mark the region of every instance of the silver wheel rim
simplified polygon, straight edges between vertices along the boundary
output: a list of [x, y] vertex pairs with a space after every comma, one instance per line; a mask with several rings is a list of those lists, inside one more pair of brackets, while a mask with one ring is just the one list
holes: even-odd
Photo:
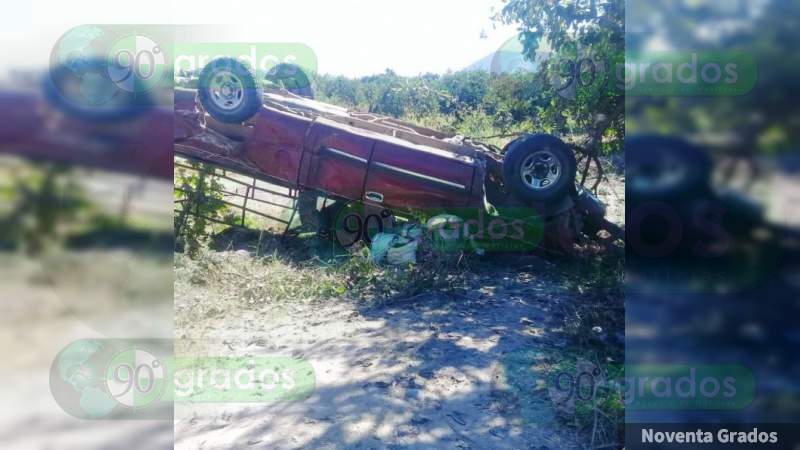
[[638, 190], [643, 191], [661, 189], [669, 189], [679, 185], [685, 179], [689, 176], [689, 170], [684, 163], [677, 158], [670, 155], [664, 155], [659, 160], [642, 165], [631, 165], [628, 169], [630, 186]]
[[240, 78], [233, 74], [227, 71], [221, 72], [213, 76], [209, 84], [208, 90], [210, 95], [209, 96], [214, 105], [224, 110], [233, 110], [240, 106], [244, 100], [244, 86]]
[[561, 163], [550, 150], [539, 150], [527, 156], [522, 162], [520, 175], [524, 184], [528, 187], [535, 190], [541, 190], [550, 188], [557, 182], [561, 175], [562, 171]]

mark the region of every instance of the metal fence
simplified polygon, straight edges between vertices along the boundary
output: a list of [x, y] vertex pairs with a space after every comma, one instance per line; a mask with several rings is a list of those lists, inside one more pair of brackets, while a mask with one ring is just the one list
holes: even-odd
[[[175, 199], [176, 235], [180, 235], [189, 214], [215, 223], [238, 227], [246, 228], [248, 215], [253, 215], [282, 225], [284, 235], [288, 232], [296, 215], [298, 191], [296, 189], [279, 186], [260, 179], [197, 159], [184, 156], [175, 156], [174, 167], [202, 176], [212, 178], [224, 187], [219, 191], [224, 198], [213, 200], [226, 204], [226, 217], [212, 217], [201, 214], [199, 206], [207, 199], [205, 192], [198, 192], [185, 184], [183, 186], [175, 185], [174, 190], [183, 194], [183, 198]], [[192, 166], [192, 161], [204, 163], [201, 167]], [[235, 213], [236, 220], [231, 220], [231, 213]]]

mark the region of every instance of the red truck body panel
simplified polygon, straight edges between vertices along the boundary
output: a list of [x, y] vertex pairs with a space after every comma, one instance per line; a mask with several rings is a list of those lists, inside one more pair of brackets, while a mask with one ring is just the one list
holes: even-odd
[[261, 109], [256, 122], [254, 131], [249, 139], [244, 142], [244, 156], [259, 168], [264, 174], [292, 184], [297, 184], [307, 130], [313, 121], [307, 118], [282, 112], [265, 107]]
[[71, 116], [51, 105], [36, 90], [20, 91], [0, 91], [0, 154], [6, 153], [34, 160], [83, 166], [172, 180], [173, 174], [172, 163], [173, 123], [173, 109], [153, 106], [138, 116], [115, 122], [92, 121]]
[[[266, 103], [247, 125], [228, 125], [217, 123], [201, 111], [198, 102], [186, 100], [194, 97], [193, 90], [176, 94], [176, 117], [184, 118], [176, 123], [176, 142], [179, 153], [192, 154], [192, 148], [204, 152], [215, 151], [209, 143], [227, 137], [238, 141], [238, 150], [225, 149], [222, 153], [247, 165], [263, 176], [287, 186], [321, 191], [332, 196], [401, 209], [476, 206], [483, 206], [483, 185], [484, 167], [482, 159], [475, 150], [435, 138], [367, 121], [335, 110], [313, 110], [308, 114], [281, 110], [279, 104]], [[310, 105], [313, 109], [318, 103], [302, 100]]]

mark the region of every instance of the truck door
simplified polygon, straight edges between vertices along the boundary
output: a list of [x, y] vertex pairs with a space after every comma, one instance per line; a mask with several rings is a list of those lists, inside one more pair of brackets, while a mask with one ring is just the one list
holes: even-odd
[[352, 200], [361, 200], [368, 166], [375, 140], [367, 134], [354, 133], [352, 129], [347, 130], [335, 122], [324, 119], [317, 119], [312, 125], [306, 140], [306, 144], [303, 154], [303, 162], [300, 176], [301, 184], [308, 188], [318, 189], [327, 193]]
[[311, 120], [304, 117], [279, 111], [266, 107], [261, 107], [254, 131], [246, 141], [244, 147], [246, 156], [266, 175], [285, 182], [290, 185], [295, 185], [298, 181], [298, 175], [301, 165], [301, 160], [304, 143]]
[[469, 203], [475, 169], [475, 164], [472, 158], [460, 156], [446, 151], [397, 140], [381, 139], [375, 145], [365, 186], [365, 200], [393, 208], [432, 208], [465, 206]]

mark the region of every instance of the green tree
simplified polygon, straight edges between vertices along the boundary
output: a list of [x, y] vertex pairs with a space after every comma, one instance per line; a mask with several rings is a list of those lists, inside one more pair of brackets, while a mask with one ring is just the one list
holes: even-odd
[[[483, 71], [460, 72], [450, 73], [443, 76], [440, 81], [442, 88], [452, 95], [452, 99], [459, 105], [474, 109], [484, 106], [484, 101], [487, 94], [490, 83], [490, 73]], [[445, 107], [442, 112], [447, 113], [453, 112]]]
[[[800, 54], [795, 49], [800, 33], [795, 19], [800, 13], [800, 2], [771, 0], [763, 3], [741, 0], [729, 2], [678, 0], [649, 0], [632, 3], [628, 12], [630, 20], [649, 33], [628, 33], [626, 52], [642, 51], [650, 40], [656, 40], [676, 49], [712, 49], [718, 52], [728, 51], [749, 53], [757, 62], [757, 82], [751, 91], [742, 96], [688, 97], [627, 97], [626, 102], [630, 129], [636, 132], [654, 132], [696, 136], [721, 150], [747, 156], [759, 151], [764, 153], [794, 151], [800, 139], [800, 113], [795, 105], [798, 94], [797, 81], [800, 71]], [[652, 11], [660, 11], [657, 19]]]
[[525, 58], [533, 61], [541, 43], [547, 43], [553, 54], [541, 65], [538, 73], [540, 91], [529, 95], [539, 97], [540, 106], [537, 119], [546, 132], [583, 137], [583, 146], [594, 153], [600, 150], [612, 151], [621, 148], [624, 131], [624, 94], [613, 78], [615, 65], [624, 61], [625, 35], [625, 0], [598, 1], [594, 0], [572, 0], [555, 2], [523, 0], [509, 0], [495, 18], [506, 23], [518, 25]]

